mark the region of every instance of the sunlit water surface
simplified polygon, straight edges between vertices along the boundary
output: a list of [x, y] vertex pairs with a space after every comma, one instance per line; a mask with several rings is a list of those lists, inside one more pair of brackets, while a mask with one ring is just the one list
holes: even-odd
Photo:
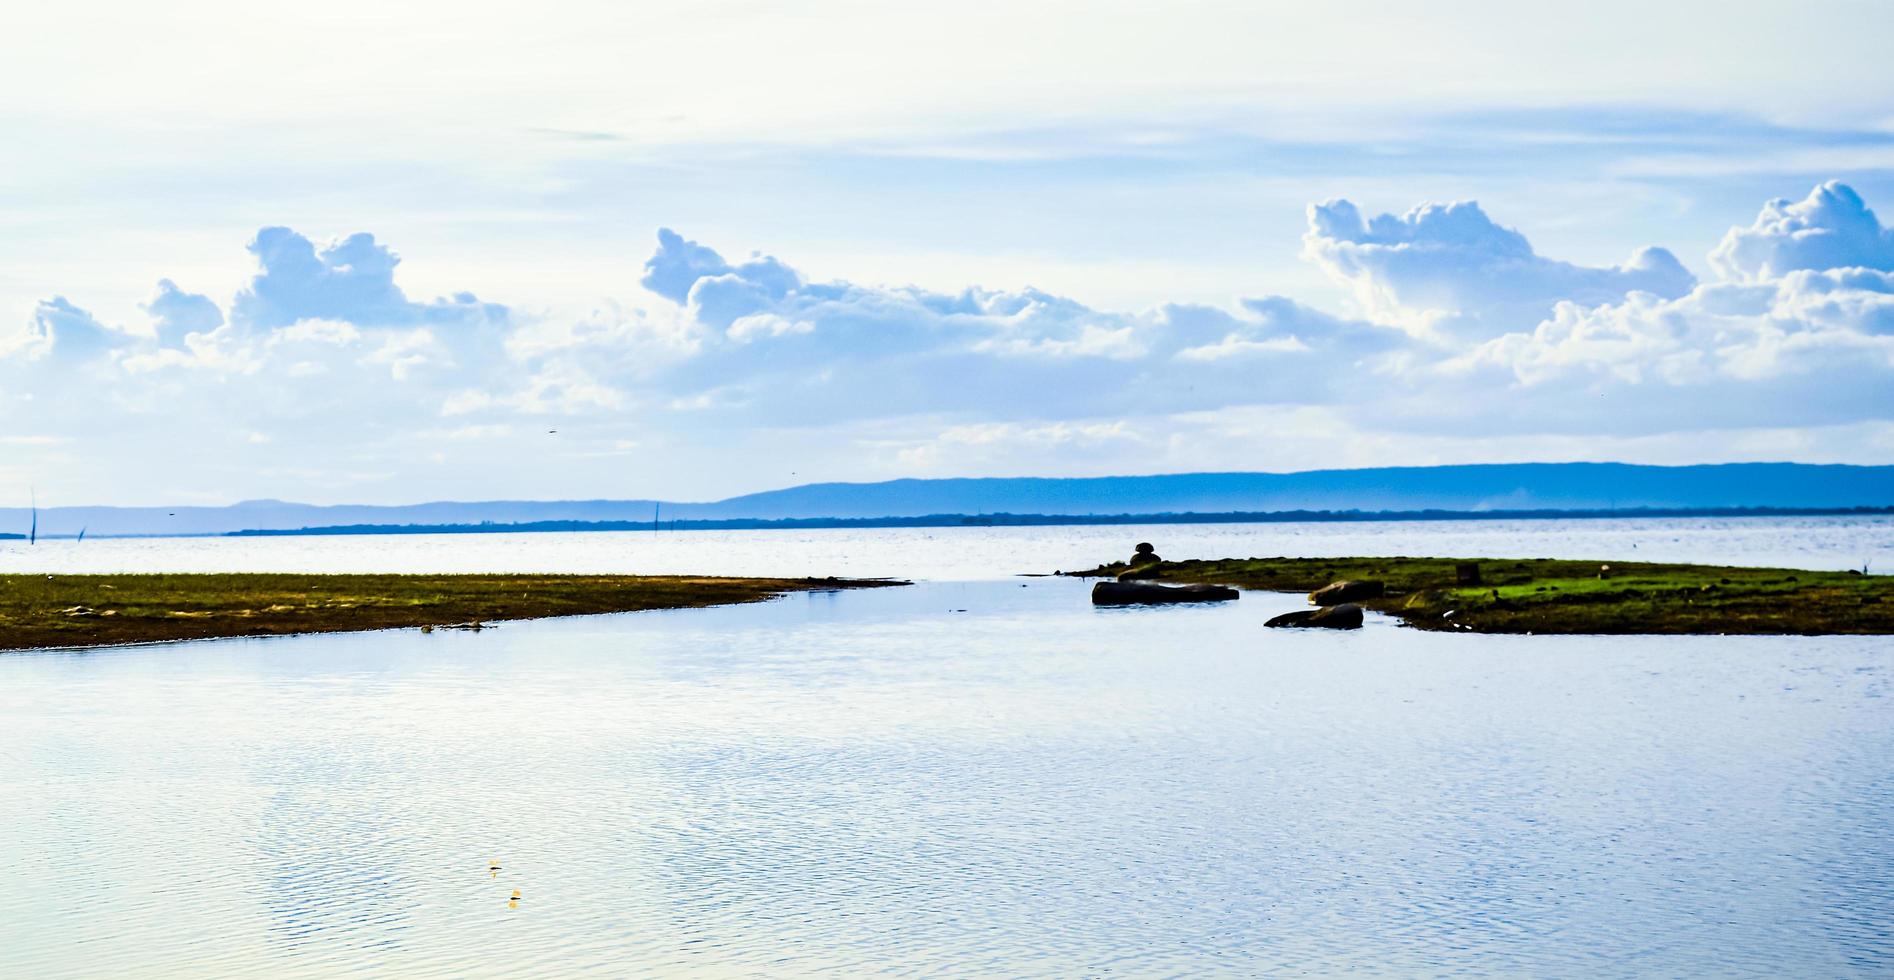
[[1086, 568], [1129, 555], [1132, 542], [1149, 541], [1170, 558], [1384, 555], [1674, 561], [1837, 570], [1867, 566], [1874, 572], [1894, 571], [1894, 516], [1867, 517], [1503, 520], [1056, 527], [771, 530], [174, 538], [0, 541], [0, 572], [266, 571], [321, 572], [540, 572], [891, 576], [933, 579], [979, 580], [1020, 573]]
[[[0, 655], [0, 975], [795, 975], [879, 972], [961, 975], [1159, 975], [1204, 974], [1870, 975], [1894, 970], [1894, 719], [1886, 638], [1547, 638], [1426, 634], [1377, 620], [1355, 634], [1261, 630], [1261, 620], [1300, 601], [1259, 593], [1217, 607], [1095, 610], [1079, 581], [998, 576], [1115, 557], [1136, 534], [1177, 555], [1313, 551], [1264, 532], [1165, 528], [968, 532], [974, 558], [927, 554], [955, 532], [888, 532], [850, 572], [968, 578], [899, 589], [803, 595], [751, 606], [513, 623], [483, 633], [403, 631]], [[547, 567], [565, 553], [650, 571], [604, 545], [538, 545], [511, 561], [487, 535], [452, 540], [284, 539], [243, 543], [242, 562], [264, 564], [272, 546], [350, 567]], [[1830, 555], [1839, 568], [1847, 541], [1885, 548], [1888, 529], [1791, 528], [1741, 555]], [[698, 570], [826, 572], [831, 551], [762, 541], [746, 564], [705, 552]], [[117, 555], [192, 555], [192, 542], [139, 542]], [[1441, 553], [1500, 553], [1498, 536], [1464, 541]], [[1619, 556], [1610, 539], [1571, 543], [1574, 554]], [[1654, 554], [1664, 534], [1617, 528]], [[1368, 549], [1344, 526], [1331, 553]], [[1098, 535], [1068, 549], [1054, 531]], [[1557, 553], [1544, 537], [1511, 553]], [[1708, 545], [1675, 540], [1673, 558]]]

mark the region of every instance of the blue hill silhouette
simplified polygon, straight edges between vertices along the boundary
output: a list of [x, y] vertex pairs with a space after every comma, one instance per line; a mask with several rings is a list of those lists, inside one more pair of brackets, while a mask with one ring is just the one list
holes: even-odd
[[[650, 522], [656, 509], [664, 520], [849, 519], [995, 514], [1086, 515], [1294, 511], [1466, 511], [1886, 507], [1894, 504], [1894, 466], [1870, 466], [1749, 463], [1664, 467], [1611, 463], [1535, 463], [1330, 470], [1284, 473], [1235, 472], [1084, 478], [965, 478], [810, 484], [703, 503], [633, 500], [431, 502], [411, 505], [311, 505], [261, 499], [222, 507], [52, 507], [39, 510], [41, 536], [71, 536], [88, 527], [89, 535], [194, 534], [349, 525], [461, 524], [551, 522]], [[31, 516], [28, 508], [0, 508], [0, 530], [24, 530]]]

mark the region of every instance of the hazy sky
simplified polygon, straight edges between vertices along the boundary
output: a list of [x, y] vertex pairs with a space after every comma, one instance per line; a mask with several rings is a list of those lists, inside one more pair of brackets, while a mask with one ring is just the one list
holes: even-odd
[[1885, 2], [1516, 4], [714, 3], [40, 3], [10, 13], [0, 88], [0, 502], [115, 503], [719, 496], [813, 480], [958, 475], [1073, 475], [1529, 460], [1894, 462], [1894, 234], [1871, 209], [1894, 213], [1894, 6]]

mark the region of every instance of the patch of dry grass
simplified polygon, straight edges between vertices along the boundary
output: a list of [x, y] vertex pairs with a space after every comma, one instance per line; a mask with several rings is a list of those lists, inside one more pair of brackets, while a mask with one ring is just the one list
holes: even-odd
[[141, 575], [0, 575], [0, 650], [42, 647], [68, 647], [186, 639], [456, 625], [488, 621], [705, 606], [764, 600], [790, 592], [900, 584], [877, 580], [776, 579], [658, 576], [486, 575], [145, 574]]

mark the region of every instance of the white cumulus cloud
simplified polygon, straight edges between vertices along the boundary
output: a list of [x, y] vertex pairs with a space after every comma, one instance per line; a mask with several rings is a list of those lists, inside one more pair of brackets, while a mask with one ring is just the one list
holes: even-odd
[[1732, 229], [1709, 262], [1717, 277], [1699, 284], [1668, 251], [1645, 248], [1621, 266], [1587, 267], [1547, 257], [1471, 203], [1365, 219], [1346, 201], [1313, 206], [1303, 245], [1311, 260], [1357, 291], [1358, 315], [1338, 315], [1281, 295], [1114, 311], [1029, 286], [948, 291], [817, 278], [761, 253], [738, 263], [667, 228], [642, 272], [647, 307], [588, 299], [578, 313], [520, 312], [465, 295], [417, 304], [396, 285], [397, 256], [366, 233], [321, 247], [289, 229], [264, 229], [250, 246], [260, 266], [227, 308], [166, 278], [142, 305], [149, 330], [115, 328], [63, 294], [39, 303], [0, 344], [0, 381], [12, 406], [31, 406], [34, 433], [136, 455], [182, 431], [224, 431], [243, 453], [274, 454], [281, 471], [405, 472], [404, 467], [453, 464], [422, 444], [450, 416], [458, 433], [508, 433], [509, 452], [560, 451], [533, 466], [587, 466], [635, 451], [641, 466], [712, 466], [793, 456], [838, 477], [928, 472], [1136, 472], [1183, 466], [1262, 466], [1290, 451], [1365, 464], [1410, 447], [1465, 460], [1490, 443], [1518, 459], [1535, 438], [1556, 447], [1688, 445], [1694, 431], [1728, 444], [1837, 446], [1840, 432], [1885, 432], [1894, 416], [1894, 276], [1887, 229], [1845, 184], [1824, 184], [1800, 202], [1770, 202], [1752, 224]]
[[23, 330], [16, 332], [10, 340], [0, 339], [0, 356], [17, 355], [29, 358], [38, 358], [50, 355], [62, 362], [68, 363], [92, 359], [129, 343], [132, 339], [125, 332], [100, 322], [91, 312], [76, 305], [62, 295], [37, 303]]
[[214, 300], [205, 295], [185, 292], [169, 279], [160, 279], [151, 298], [141, 307], [151, 318], [159, 343], [168, 346], [178, 346], [188, 334], [207, 333], [223, 325], [225, 321], [223, 313]]
[[1894, 270], [1894, 229], [1886, 228], [1851, 187], [1833, 180], [1816, 187], [1801, 201], [1778, 199], [1767, 203], [1750, 227], [1732, 227], [1709, 257], [1714, 268], [1726, 278], [1748, 281], [1768, 280], [1799, 270], [1854, 268]]
[[284, 226], [261, 229], [247, 247], [261, 267], [232, 303], [232, 318], [245, 325], [267, 328], [287, 326], [306, 319], [328, 319], [366, 326], [499, 322], [507, 319], [506, 307], [482, 302], [467, 291], [426, 303], [412, 303], [393, 279], [400, 258], [368, 233], [357, 233], [319, 248], [306, 237]]
[[1335, 200], [1310, 206], [1303, 255], [1352, 290], [1368, 317], [1441, 342], [1478, 340], [1533, 326], [1562, 301], [1590, 305], [1620, 301], [1634, 291], [1670, 298], [1686, 293], [1695, 279], [1668, 250], [1652, 247], [1638, 249], [1622, 266], [1588, 267], [1539, 256], [1523, 234], [1493, 222], [1475, 202], [1421, 205], [1400, 216], [1384, 214], [1368, 219], [1348, 200]]

